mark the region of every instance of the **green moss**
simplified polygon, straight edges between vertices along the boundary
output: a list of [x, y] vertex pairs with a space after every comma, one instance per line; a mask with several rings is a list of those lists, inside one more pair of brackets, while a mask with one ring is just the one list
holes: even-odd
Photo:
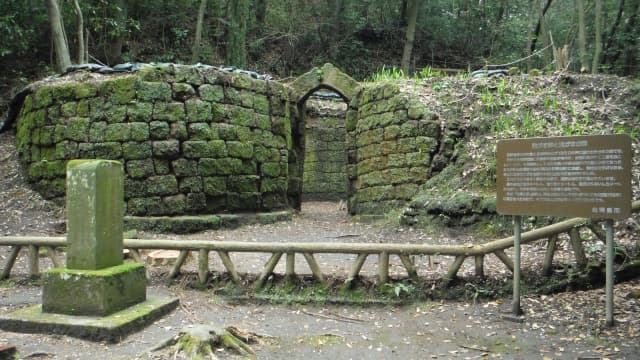
[[167, 139], [170, 134], [170, 128], [169, 123], [162, 121], [153, 121], [149, 123], [149, 138], [156, 140], [160, 140]]
[[226, 141], [226, 145], [229, 157], [234, 157], [244, 159], [249, 159], [253, 158], [254, 154], [253, 149], [253, 144], [249, 142]]
[[171, 86], [164, 82], [152, 82], [142, 81], [138, 83], [137, 94], [137, 99], [144, 102], [152, 102], [156, 101], [161, 102], [167, 102], [171, 99], [172, 91]]
[[122, 144], [122, 150], [123, 158], [127, 160], [136, 160], [148, 158], [152, 156], [152, 147], [150, 143], [146, 142], [126, 142]]
[[134, 178], [146, 178], [155, 175], [155, 173], [152, 159], [148, 159], [144, 158], [146, 159], [128, 161], [126, 164], [126, 170], [129, 177]]
[[80, 82], [75, 84], [74, 93], [76, 99], [83, 99], [92, 97], [96, 96], [98, 89], [97, 84], [92, 82]]
[[217, 128], [213, 128], [207, 123], [203, 122], [201, 123], [192, 123], [188, 124], [188, 128], [189, 136], [190, 140], [210, 140], [218, 138], [218, 134], [216, 130]]
[[186, 110], [186, 117], [187, 121], [192, 122], [206, 122], [210, 120], [212, 116], [211, 104], [207, 102], [197, 99], [190, 99], [185, 102]]
[[203, 177], [203, 190], [206, 195], [214, 196], [218, 196], [226, 194], [227, 190], [226, 179], [225, 177]]
[[202, 100], [210, 102], [222, 102], [224, 99], [224, 91], [222, 86], [218, 85], [214, 85], [204, 84], [198, 88], [199, 93]]
[[147, 189], [147, 193], [151, 195], [172, 195], [178, 193], [178, 184], [175, 176], [169, 175], [163, 175], [159, 176], [152, 176], [145, 180], [145, 184]]
[[153, 115], [153, 120], [161, 120], [171, 122], [175, 122], [184, 121], [186, 118], [185, 105], [181, 102], [157, 102], [154, 104]]
[[161, 141], [152, 141], [153, 155], [157, 158], [165, 158], [172, 159], [177, 158], [180, 154], [180, 142], [177, 140], [165, 140]]
[[105, 130], [104, 137], [104, 141], [127, 141], [131, 140], [130, 134], [131, 130], [131, 125], [128, 123], [116, 123], [114, 124], [108, 124]]
[[90, 120], [87, 118], [74, 117], [67, 120], [66, 138], [70, 140], [77, 141], [88, 141], [88, 131], [90, 124]]

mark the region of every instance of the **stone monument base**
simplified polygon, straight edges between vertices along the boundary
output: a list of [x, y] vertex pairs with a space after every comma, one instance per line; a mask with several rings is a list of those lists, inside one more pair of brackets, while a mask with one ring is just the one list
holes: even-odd
[[140, 263], [124, 263], [124, 264], [97, 270], [81, 270], [62, 268], [55, 268], [44, 273], [44, 281], [42, 301], [42, 311], [46, 313], [53, 313], [69, 315], [104, 316], [111, 314], [146, 300], [146, 280], [144, 264]]
[[43, 312], [41, 305], [30, 306], [0, 317], [0, 329], [7, 331], [26, 333], [40, 333], [64, 335], [96, 341], [108, 341], [113, 343], [118, 342], [129, 334], [140, 330], [159, 318], [175, 309], [179, 302], [178, 298], [172, 297], [150, 297], [149, 299], [107, 316], [95, 317], [47, 313]]

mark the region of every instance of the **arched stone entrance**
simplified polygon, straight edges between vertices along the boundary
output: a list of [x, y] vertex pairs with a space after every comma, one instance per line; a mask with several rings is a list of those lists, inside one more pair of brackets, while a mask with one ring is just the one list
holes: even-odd
[[[315, 68], [297, 78], [290, 86], [289, 98], [296, 106], [296, 111], [292, 113], [291, 125], [292, 137], [292, 146], [289, 155], [289, 202], [296, 210], [301, 208], [304, 165], [305, 143], [305, 103], [309, 96], [318, 90], [325, 89], [335, 92], [345, 101], [351, 110], [356, 110], [354, 99], [358, 97], [362, 89], [361, 84], [331, 64], [328, 63], [319, 68]], [[348, 152], [348, 143], [345, 138], [345, 146]], [[351, 190], [349, 184], [346, 189]]]

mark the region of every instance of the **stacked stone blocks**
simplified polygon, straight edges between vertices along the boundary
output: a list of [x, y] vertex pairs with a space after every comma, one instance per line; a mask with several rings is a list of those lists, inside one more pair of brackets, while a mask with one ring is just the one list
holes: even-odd
[[440, 124], [436, 117], [430, 114], [427, 108], [405, 93], [401, 92], [397, 85], [390, 83], [381, 83], [364, 88], [362, 95], [347, 113], [346, 121], [348, 165], [347, 170], [350, 187], [350, 212], [355, 213], [380, 213], [406, 204], [416, 193], [429, 176], [433, 155], [439, 150]]
[[92, 158], [119, 160], [124, 164], [126, 209], [129, 215], [177, 215], [211, 213], [227, 210], [267, 210], [287, 208], [288, 148], [291, 142], [290, 122], [287, 111], [287, 93], [281, 84], [254, 79], [245, 75], [185, 66], [148, 67], [137, 73], [82, 81], [45, 84], [25, 99], [18, 124], [18, 151], [27, 165], [29, 178], [41, 193], [50, 198], [64, 196], [65, 165], [69, 159]]

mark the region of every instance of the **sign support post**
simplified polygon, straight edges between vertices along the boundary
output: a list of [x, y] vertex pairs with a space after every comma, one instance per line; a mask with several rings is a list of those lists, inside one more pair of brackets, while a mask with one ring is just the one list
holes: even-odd
[[521, 216], [517, 214], [514, 218], [514, 259], [513, 282], [513, 298], [512, 309], [513, 315], [518, 316], [522, 313], [520, 305], [520, 282], [521, 276], [520, 272], [521, 266], [521, 250], [520, 246], [521, 240]]
[[606, 326], [610, 327], [614, 325], [614, 310], [613, 297], [614, 275], [613, 267], [614, 259], [613, 223], [613, 219], [605, 219], [606, 233], [606, 283], [605, 287], [606, 297]]

